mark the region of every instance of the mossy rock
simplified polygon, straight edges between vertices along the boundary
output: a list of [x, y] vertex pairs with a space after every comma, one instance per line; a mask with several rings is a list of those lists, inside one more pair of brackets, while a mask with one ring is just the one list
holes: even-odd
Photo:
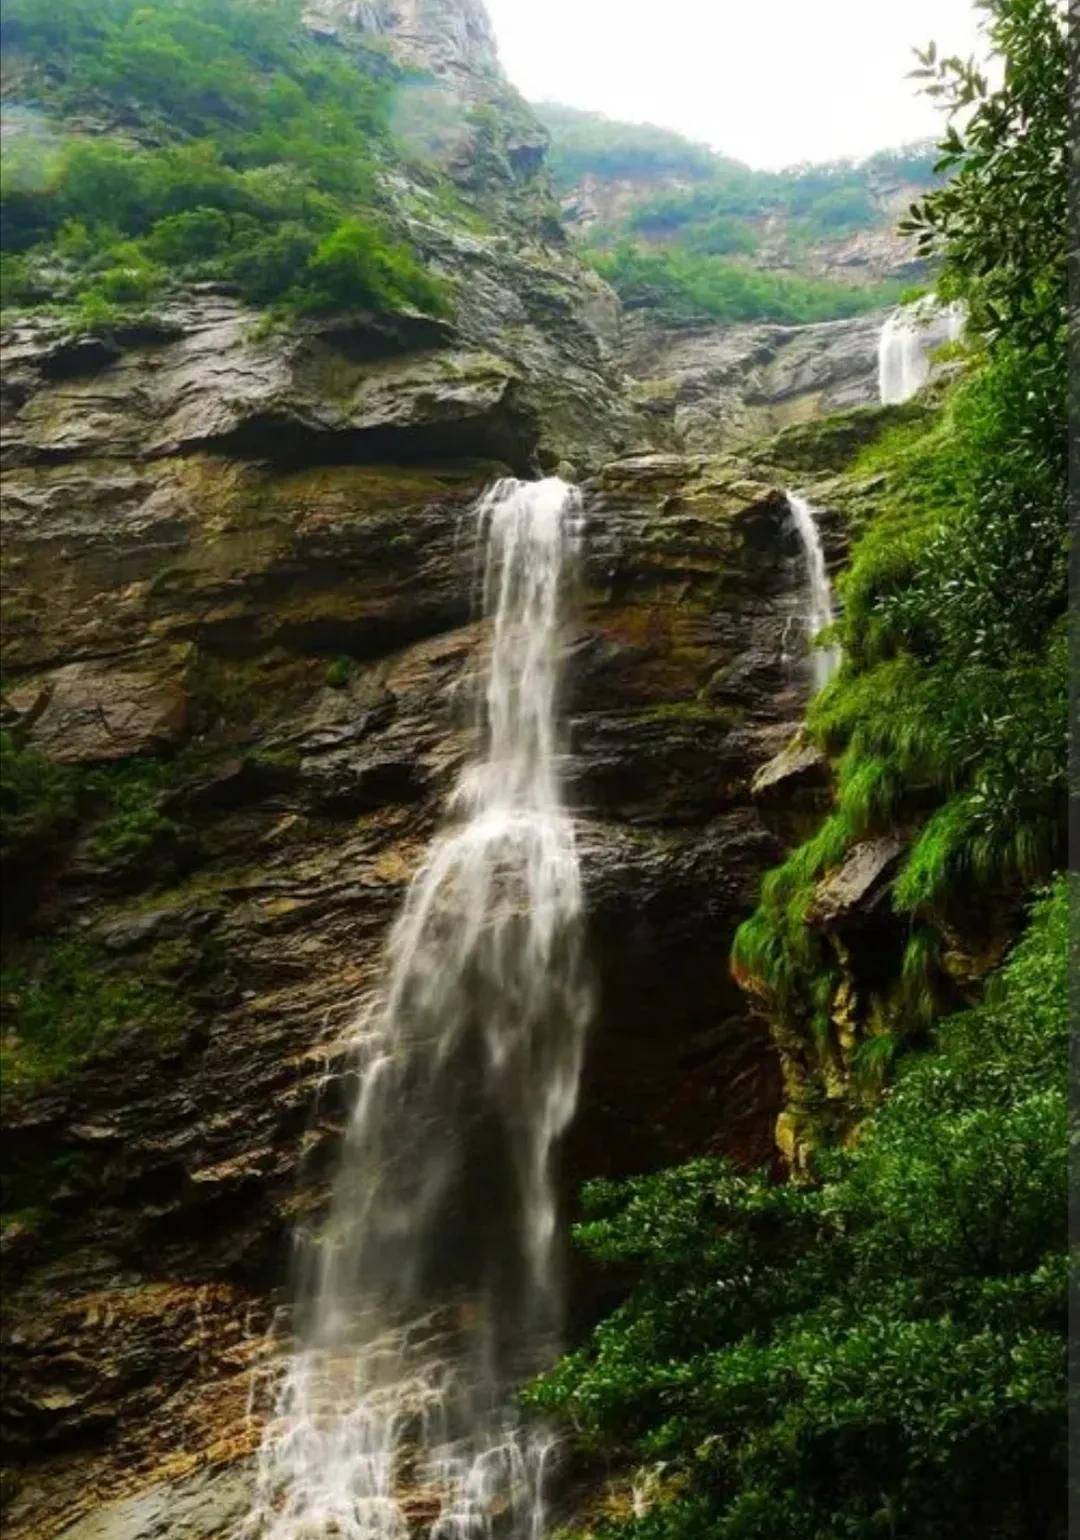
[[921, 399], [900, 405], [860, 407], [802, 423], [793, 424], [750, 452], [748, 458], [756, 465], [769, 465], [818, 473], [839, 472], [848, 467], [862, 449], [877, 439], [885, 430], [902, 424], [931, 422], [937, 408], [931, 401]]
[[61, 1078], [108, 1050], [123, 1034], [144, 1033], [158, 1041], [173, 1039], [190, 1020], [190, 1008], [177, 994], [169, 974], [177, 959], [162, 957], [160, 970], [146, 969], [144, 958], [137, 967], [111, 958], [104, 951], [88, 942], [64, 940], [45, 948], [31, 946], [5, 967], [2, 981], [8, 1034], [1, 1053], [7, 1090], [33, 1089]]

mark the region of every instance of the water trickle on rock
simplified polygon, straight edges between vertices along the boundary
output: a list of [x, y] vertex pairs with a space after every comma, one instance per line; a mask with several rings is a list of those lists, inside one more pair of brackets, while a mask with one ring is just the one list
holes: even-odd
[[559, 782], [557, 708], [565, 611], [580, 539], [581, 507], [577, 490], [555, 478], [533, 483], [502, 480], [477, 505], [476, 520], [491, 641], [479, 711], [485, 751], [460, 777], [441, 831], [409, 890], [389, 943], [383, 992], [357, 1022], [358, 1089], [328, 1218], [319, 1236], [303, 1243], [294, 1351], [286, 1361], [260, 1453], [256, 1499], [246, 1533], [272, 1540], [399, 1540], [418, 1532], [435, 1540], [540, 1540], [545, 1528], [544, 1483], [553, 1441], [543, 1428], [523, 1425], [512, 1410], [512, 1389], [551, 1359], [559, 1345], [562, 1300], [552, 1156], [575, 1108], [590, 1000], [582, 964], [582, 890], [573, 824], [562, 802]]
[[928, 304], [925, 300], [913, 305], [900, 307], [888, 316], [880, 332], [878, 357], [879, 395], [882, 404], [900, 404], [910, 399], [928, 382], [931, 369], [931, 355], [937, 346], [959, 339], [964, 325], [964, 308], [956, 302], [943, 308], [931, 300]]
[[814, 511], [809, 501], [789, 490], [785, 495], [803, 552], [807, 577], [807, 606], [805, 616], [806, 629], [811, 643], [810, 662], [815, 689], [820, 689], [834, 674], [840, 663], [841, 651], [836, 646], [813, 647], [813, 637], [835, 621], [831, 587], [827, 571], [824, 552]]

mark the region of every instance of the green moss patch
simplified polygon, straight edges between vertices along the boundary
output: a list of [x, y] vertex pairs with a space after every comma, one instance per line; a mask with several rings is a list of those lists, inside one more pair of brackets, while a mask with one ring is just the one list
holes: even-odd
[[[114, 961], [89, 942], [63, 941], [46, 948], [27, 949], [7, 964], [0, 979], [5, 1031], [0, 1060], [7, 1090], [34, 1088], [61, 1078], [110, 1049], [121, 1038], [133, 1032], [161, 1042], [174, 1037], [191, 1017], [190, 1008], [164, 979], [141, 958], [137, 967]], [[168, 972], [169, 958], [161, 964]]]

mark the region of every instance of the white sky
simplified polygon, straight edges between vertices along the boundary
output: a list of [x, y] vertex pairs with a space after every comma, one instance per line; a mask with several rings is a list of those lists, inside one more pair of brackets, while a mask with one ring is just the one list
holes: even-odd
[[672, 128], [759, 168], [775, 168], [800, 161], [862, 155], [935, 134], [942, 117], [905, 76], [915, 64], [911, 50], [933, 39], [943, 52], [980, 53], [973, 0], [487, 0], [507, 73], [527, 98], [553, 100], [631, 121], [648, 121]]

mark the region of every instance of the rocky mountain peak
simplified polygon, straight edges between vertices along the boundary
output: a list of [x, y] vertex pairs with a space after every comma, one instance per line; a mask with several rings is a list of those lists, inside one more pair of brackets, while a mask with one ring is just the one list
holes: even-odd
[[440, 74], [459, 69], [500, 73], [493, 27], [482, 0], [315, 0], [306, 12], [314, 28], [347, 36], [350, 32], [384, 37], [401, 63]]

